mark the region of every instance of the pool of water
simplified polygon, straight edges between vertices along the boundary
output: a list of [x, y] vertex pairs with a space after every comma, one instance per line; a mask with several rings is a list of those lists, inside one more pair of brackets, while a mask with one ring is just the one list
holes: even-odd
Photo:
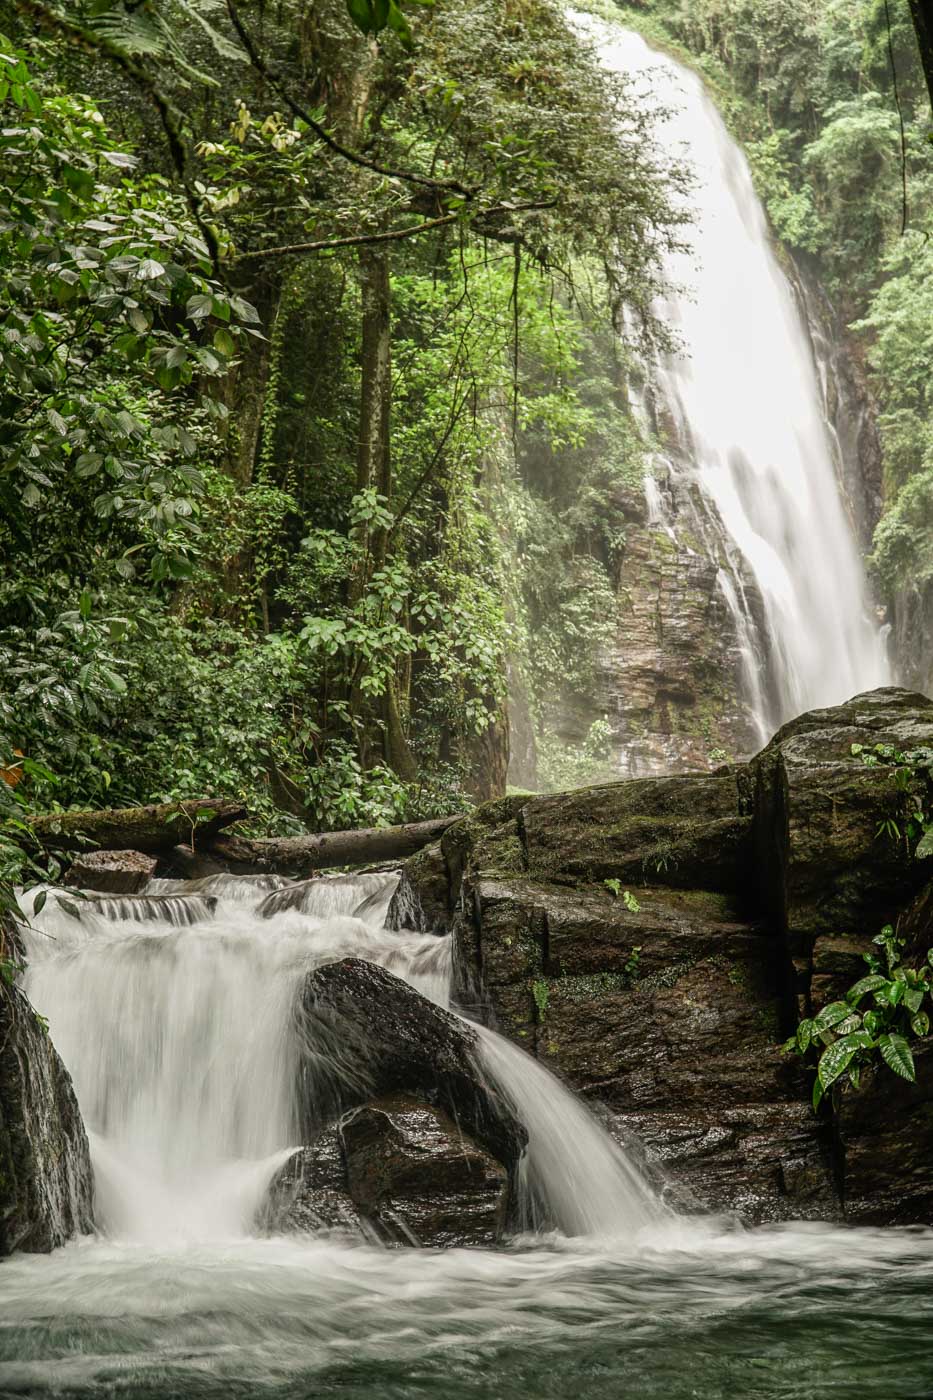
[[16, 1256], [0, 1264], [0, 1396], [145, 1397], [149, 1400], [283, 1400], [496, 1397], [649, 1400], [929, 1400], [933, 1393], [933, 1230], [848, 1230], [807, 1224], [745, 1231], [727, 1224], [679, 1220], [653, 1229], [622, 1245], [556, 1239], [497, 1251], [383, 1250], [318, 1238], [255, 1239], [157, 1249], [87, 1240], [45, 1256]]

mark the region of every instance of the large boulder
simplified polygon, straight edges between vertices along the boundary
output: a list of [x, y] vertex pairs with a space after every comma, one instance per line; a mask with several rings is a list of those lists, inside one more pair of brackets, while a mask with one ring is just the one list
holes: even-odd
[[806, 713], [782, 728], [748, 767], [749, 793], [755, 812], [756, 874], [759, 905], [770, 912], [795, 969], [802, 1010], [808, 1010], [831, 998], [846, 984], [873, 936], [901, 910], [930, 876], [923, 861], [915, 860], [906, 838], [887, 833], [884, 824], [891, 821], [902, 834], [911, 793], [895, 781], [895, 764], [867, 765], [864, 759], [879, 743], [902, 753], [933, 746], [933, 700], [901, 689], [885, 688], [857, 696], [842, 706]]
[[322, 1132], [312, 1145], [292, 1154], [273, 1177], [258, 1223], [270, 1233], [334, 1231], [390, 1244], [440, 1247], [493, 1246], [501, 1240], [506, 1218], [509, 1173], [506, 1168], [470, 1138], [445, 1113], [423, 1099], [401, 1094], [377, 1099], [349, 1113], [338, 1126]]
[[268, 1188], [257, 1224], [269, 1233], [318, 1233], [322, 1231], [334, 1231], [362, 1237], [370, 1233], [348, 1192], [347, 1174], [342, 1141], [337, 1128], [331, 1128], [321, 1133], [310, 1146], [295, 1150], [276, 1172]]
[[138, 894], [155, 875], [158, 863], [155, 856], [132, 850], [98, 850], [82, 853], [77, 856], [63, 878], [63, 884], [76, 888], [107, 894]]
[[366, 1218], [377, 1225], [384, 1238], [397, 1243], [414, 1243], [439, 1247], [495, 1245], [502, 1236], [507, 1208], [508, 1173], [505, 1167], [469, 1137], [440, 1109], [405, 1094], [381, 1098], [354, 1111], [341, 1125], [350, 1197]]
[[50, 1040], [46, 1028], [22, 991], [0, 980], [0, 1257], [16, 1250], [47, 1253], [75, 1235], [92, 1229], [92, 1179], [87, 1139], [69, 1075]]
[[347, 1111], [372, 1099], [401, 1092], [416, 1093], [445, 1112], [508, 1169], [515, 1165], [524, 1145], [526, 1135], [506, 1104], [488, 1087], [478, 1061], [476, 1033], [468, 1023], [430, 1001], [404, 981], [378, 965], [351, 957], [310, 972], [297, 1001], [296, 1018], [303, 1048], [301, 1100], [308, 1132], [324, 1127]]

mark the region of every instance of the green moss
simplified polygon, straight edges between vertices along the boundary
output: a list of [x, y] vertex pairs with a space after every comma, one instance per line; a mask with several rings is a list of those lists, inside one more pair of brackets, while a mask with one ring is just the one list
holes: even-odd
[[537, 979], [532, 985], [532, 991], [535, 1004], [538, 1014], [538, 1019], [540, 1023], [544, 1022], [547, 1010], [549, 997], [549, 984], [544, 979]]

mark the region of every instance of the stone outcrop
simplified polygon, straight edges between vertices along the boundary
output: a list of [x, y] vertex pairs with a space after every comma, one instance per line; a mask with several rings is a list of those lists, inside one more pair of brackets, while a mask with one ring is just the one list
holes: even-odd
[[155, 856], [132, 850], [101, 850], [86, 852], [77, 856], [63, 878], [64, 885], [105, 894], [139, 894], [156, 872], [158, 862]]
[[[431, 930], [445, 919], [455, 936], [458, 1000], [508, 1034], [607, 1112], [620, 1139], [638, 1138], [684, 1193], [712, 1208], [737, 1208], [750, 1218], [932, 1219], [933, 1181], [923, 1165], [933, 1146], [922, 1085], [893, 1084], [889, 1073], [868, 1076], [859, 1095], [836, 1095], [835, 1108], [816, 1117], [808, 1107], [812, 1071], [779, 1049], [801, 1012], [815, 1009], [858, 976], [873, 935], [901, 914], [922, 952], [932, 943], [930, 870], [881, 824], [902, 821], [912, 794], [897, 785], [893, 765], [868, 766], [853, 746], [933, 747], [933, 701], [889, 688], [791, 722], [751, 763], [678, 778], [632, 780], [548, 797], [513, 797], [482, 807], [405, 867], [390, 917]], [[899, 1155], [908, 1166], [903, 1181], [895, 1181]]]
[[399, 1093], [414, 1093], [442, 1111], [509, 1169], [515, 1166], [525, 1141], [525, 1133], [505, 1103], [488, 1086], [478, 1064], [476, 1033], [469, 1024], [434, 1004], [407, 983], [378, 965], [349, 957], [308, 974], [295, 1011], [303, 1049], [301, 1101], [307, 1135], [371, 1100]]
[[92, 1229], [92, 1181], [87, 1140], [69, 1075], [29, 1001], [19, 989], [2, 981], [0, 985], [0, 1257], [15, 1251], [49, 1252], [76, 1234]]
[[506, 1219], [509, 1174], [505, 1167], [456, 1126], [447, 1115], [422, 1098], [399, 1094], [375, 1100], [349, 1113], [338, 1126], [323, 1132], [312, 1145], [293, 1154], [273, 1178], [259, 1224], [272, 1233], [328, 1229], [392, 1244], [440, 1247], [494, 1246], [501, 1239]]

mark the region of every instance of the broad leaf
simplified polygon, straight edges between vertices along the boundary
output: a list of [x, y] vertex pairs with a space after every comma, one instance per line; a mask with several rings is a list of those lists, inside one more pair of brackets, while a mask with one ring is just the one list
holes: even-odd
[[901, 1077], [913, 1083], [916, 1077], [914, 1061], [909, 1045], [904, 1037], [896, 1034], [887, 1034], [879, 1037], [877, 1043], [881, 1054], [888, 1067]]

